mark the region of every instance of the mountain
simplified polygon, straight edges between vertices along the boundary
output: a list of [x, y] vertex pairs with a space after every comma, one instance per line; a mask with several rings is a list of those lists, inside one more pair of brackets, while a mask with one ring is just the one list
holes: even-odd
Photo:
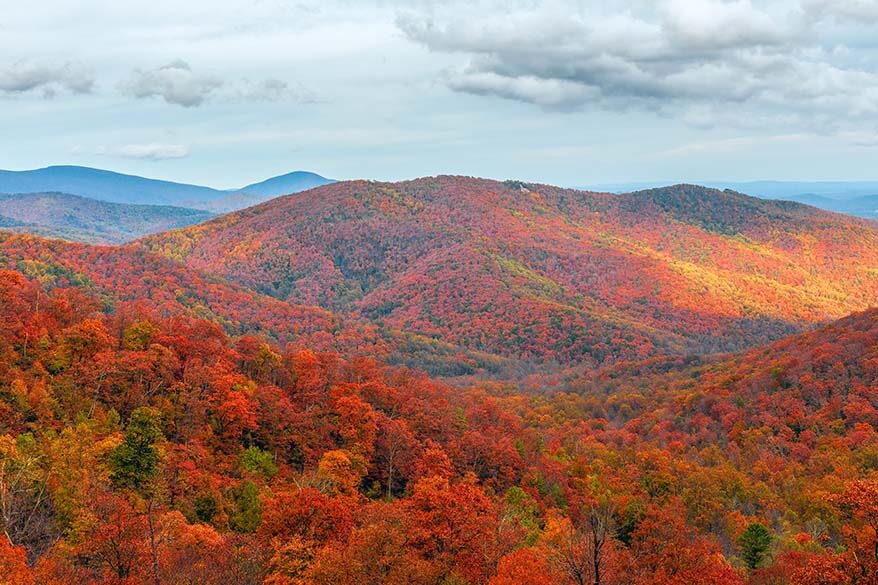
[[210, 219], [214, 214], [203, 211], [167, 206], [138, 205], [111, 203], [63, 193], [27, 193], [8, 195], [0, 194], [0, 208], [4, 217], [0, 220], [0, 227], [11, 228], [17, 231], [70, 240], [95, 243], [122, 243], [153, 233], [187, 226]]
[[301, 192], [317, 187], [335, 182], [314, 173], [299, 171], [293, 172], [240, 188], [223, 197], [202, 205], [200, 207], [214, 212], [223, 213], [243, 209], [282, 195]]
[[736, 193], [686, 185], [619, 195], [586, 192], [512, 181], [502, 182], [462, 177], [434, 177], [399, 183], [343, 182], [284, 197], [192, 227], [146, 238], [139, 244], [200, 271], [214, 273], [278, 299], [314, 306], [366, 320], [379, 328], [527, 364], [603, 364], [664, 354], [682, 355], [739, 350], [878, 304], [878, 227], [872, 222], [824, 212], [801, 204], [763, 200]]
[[312, 173], [296, 172], [278, 177], [240, 189], [222, 190], [201, 186], [146, 178], [93, 168], [76, 166], [52, 166], [40, 169], [21, 171], [0, 170], [0, 193], [30, 193], [61, 192], [109, 202], [131, 204], [170, 205], [213, 211], [227, 211], [242, 208], [278, 195], [296, 192], [332, 181]]
[[0, 171], [0, 193], [23, 193], [56, 192], [67, 193], [115, 203], [173, 205], [180, 205], [185, 202], [202, 203], [224, 196], [224, 192], [206, 187], [152, 179], [86, 167], [72, 166], [53, 166], [40, 169], [24, 171]]
[[[752, 182], [706, 182], [707, 186], [719, 189], [729, 189], [762, 198], [800, 202], [822, 209], [872, 219], [878, 218], [878, 182], [794, 182], [772, 181], [754, 181]], [[663, 183], [647, 182], [639, 183], [618, 183], [592, 186], [592, 188], [618, 193], [660, 187]]]
[[252, 195], [262, 197], [267, 199], [287, 194], [295, 193], [336, 182], [311, 172], [296, 171], [272, 178], [240, 188], [239, 191]]
[[848, 199], [835, 199], [814, 195], [808, 195], [794, 196], [795, 200], [807, 203], [829, 210], [872, 219], [878, 219], [878, 194], [859, 196]]

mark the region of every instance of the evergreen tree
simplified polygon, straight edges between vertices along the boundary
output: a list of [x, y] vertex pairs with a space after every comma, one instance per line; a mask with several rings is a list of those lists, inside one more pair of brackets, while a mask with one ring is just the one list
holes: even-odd
[[160, 415], [154, 408], [141, 407], [133, 411], [125, 428], [123, 441], [110, 455], [111, 478], [115, 487], [131, 489], [141, 493], [148, 491], [159, 469], [160, 455], [156, 442], [163, 438], [160, 423]]
[[772, 542], [772, 536], [768, 528], [760, 523], [750, 523], [738, 539], [738, 544], [741, 550], [743, 559], [750, 570], [758, 568], [765, 557]]

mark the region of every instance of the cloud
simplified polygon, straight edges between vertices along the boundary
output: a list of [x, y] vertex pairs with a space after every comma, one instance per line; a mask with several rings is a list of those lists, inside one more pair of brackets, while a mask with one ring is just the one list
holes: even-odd
[[816, 21], [832, 20], [836, 22], [864, 25], [878, 23], [878, 3], [874, 0], [804, 0], [803, 5], [803, 10], [810, 18]]
[[274, 78], [254, 81], [247, 79], [235, 81], [224, 80], [212, 75], [196, 74], [186, 61], [178, 60], [152, 70], [136, 70], [130, 78], [119, 85], [123, 92], [138, 98], [147, 98], [160, 97], [167, 103], [189, 108], [199, 106], [209, 99], [237, 102], [278, 102], [285, 101], [303, 103], [312, 103], [318, 100], [316, 96], [301, 84], [291, 85], [284, 81]]
[[39, 63], [24, 61], [20, 61], [0, 69], [0, 92], [8, 94], [20, 94], [39, 90], [46, 97], [53, 97], [58, 91], [63, 90], [79, 94], [91, 92], [95, 84], [95, 80], [91, 71], [82, 65], [73, 62], [55, 63]]
[[200, 106], [204, 100], [223, 85], [223, 81], [218, 78], [211, 76], [195, 74], [187, 63], [181, 60], [177, 60], [157, 68], [149, 70], [136, 70], [130, 79], [121, 84], [121, 89], [134, 97], [140, 98], [161, 97], [166, 103], [188, 107]]
[[187, 145], [175, 144], [148, 143], [150, 144], [133, 144], [110, 148], [104, 147], [98, 149], [94, 154], [116, 157], [146, 160], [160, 160], [186, 158], [190, 153], [190, 149]]
[[292, 85], [284, 81], [274, 78], [270, 78], [258, 81], [243, 80], [235, 85], [234, 90], [238, 100], [252, 102], [282, 102], [315, 103], [319, 100], [316, 94], [300, 83]]
[[511, 99], [557, 110], [600, 109], [622, 110], [637, 108], [677, 117], [703, 128], [713, 125], [708, 113], [715, 110], [724, 120], [737, 116], [745, 126], [753, 116], [815, 127], [837, 125], [878, 118], [878, 72], [873, 61], [857, 47], [843, 45], [818, 22], [858, 19], [862, 26], [878, 21], [878, 1], [860, 0], [849, 3], [826, 0], [805, 0], [805, 4], [792, 6], [787, 2], [761, 2], [758, 6], [749, 0], [661, 0], [651, 9], [632, 1], [610, 11], [596, 3], [561, 1], [519, 5], [500, 18], [488, 11], [437, 8], [432, 14], [399, 15], [397, 25], [408, 38], [435, 52], [464, 56], [462, 65], [446, 70], [441, 80], [453, 91]]

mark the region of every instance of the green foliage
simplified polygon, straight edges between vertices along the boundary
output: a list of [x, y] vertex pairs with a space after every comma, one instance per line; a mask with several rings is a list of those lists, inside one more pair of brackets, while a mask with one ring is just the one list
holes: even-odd
[[252, 474], [260, 475], [268, 479], [274, 478], [278, 471], [278, 467], [274, 462], [273, 457], [270, 453], [263, 451], [255, 446], [251, 446], [242, 452], [239, 457], [239, 463], [242, 469]]
[[210, 523], [213, 519], [219, 510], [219, 508], [216, 500], [213, 496], [208, 494], [196, 498], [193, 503], [195, 516], [199, 522]]
[[152, 336], [158, 329], [148, 321], [144, 320], [133, 324], [126, 329], [123, 334], [123, 344], [126, 349], [138, 351], [144, 350], [149, 346]]
[[772, 541], [772, 536], [770, 530], [760, 523], [750, 523], [738, 539], [738, 545], [741, 550], [742, 557], [747, 567], [751, 570], [758, 568], [766, 556]]
[[152, 408], [142, 407], [133, 410], [123, 433], [123, 442], [110, 454], [111, 479], [115, 487], [122, 489], [131, 489], [142, 493], [148, 491], [159, 470], [160, 456], [156, 443], [163, 438], [160, 422], [160, 413]]
[[237, 531], [247, 533], [251, 533], [255, 532], [261, 523], [262, 507], [259, 497], [259, 490], [257, 486], [254, 482], [248, 480], [243, 483], [236, 499], [236, 509], [231, 519], [232, 527]]
[[616, 537], [627, 546], [631, 545], [633, 534], [645, 516], [646, 511], [646, 507], [640, 499], [633, 499], [628, 501], [624, 508], [619, 512], [616, 520], [618, 527]]
[[540, 527], [537, 519], [538, 513], [538, 508], [536, 503], [532, 497], [521, 488], [517, 486], [512, 486], [506, 493], [504, 509], [505, 516], [511, 519], [523, 528], [526, 533], [524, 543], [527, 547], [536, 543], [540, 533]]

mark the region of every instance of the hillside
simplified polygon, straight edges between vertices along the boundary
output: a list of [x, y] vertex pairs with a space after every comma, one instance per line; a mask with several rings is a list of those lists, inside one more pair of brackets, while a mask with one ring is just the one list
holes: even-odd
[[[0, 457], [16, 479], [0, 486], [3, 504], [0, 568], [13, 583], [149, 583], [354, 585], [374, 582], [485, 585], [533, 584], [670, 585], [867, 584], [878, 578], [877, 538], [871, 523], [878, 494], [878, 406], [876, 402], [878, 311], [872, 310], [740, 355], [711, 359], [628, 363], [588, 375], [573, 394], [544, 391], [532, 395], [495, 384], [453, 388], [410, 371], [302, 346], [279, 347], [259, 335], [229, 336], [180, 298], [212, 288], [232, 312], [244, 306], [271, 312], [271, 304], [256, 295], [238, 306], [235, 288], [187, 279], [177, 266], [130, 249], [97, 248], [13, 236], [3, 241], [0, 283]], [[110, 302], [107, 290], [139, 298], [137, 303]], [[66, 267], [93, 266], [94, 282]]]
[[149, 305], [159, 314], [195, 317], [211, 321], [230, 334], [239, 335], [250, 333], [266, 334], [281, 344], [304, 345], [318, 349], [332, 349], [355, 354], [357, 349], [382, 356], [382, 344], [370, 327], [364, 328], [317, 307], [293, 304], [268, 297], [210, 275], [199, 273], [177, 263], [132, 247], [92, 246], [0, 231], [0, 267], [19, 271], [48, 290], [72, 288], [99, 299], [106, 311], [125, 306]]
[[5, 219], [15, 222], [0, 226], [23, 232], [75, 241], [106, 244], [126, 242], [146, 235], [199, 223], [211, 218], [213, 214], [203, 211], [170, 206], [136, 205], [111, 203], [63, 193], [27, 193], [23, 194], [0, 194], [0, 208]]
[[[799, 202], [825, 210], [871, 219], [878, 219], [878, 183], [865, 181], [839, 182], [795, 182], [773, 181], [754, 181], [752, 182], [709, 182], [705, 185], [718, 189], [728, 189], [767, 199]], [[594, 189], [611, 191], [617, 193], [639, 190], [662, 186], [656, 183], [619, 183], [594, 186]]]
[[192, 227], [143, 239], [143, 246], [201, 270], [213, 272], [274, 297], [355, 315], [384, 328], [437, 340], [459, 347], [534, 363], [599, 364], [669, 353], [677, 355], [742, 349], [878, 304], [878, 227], [868, 221], [827, 213], [800, 204], [762, 200], [735, 193], [685, 185], [621, 195], [583, 192], [547, 186], [456, 177], [438, 177], [399, 183], [343, 182], [278, 199]]

